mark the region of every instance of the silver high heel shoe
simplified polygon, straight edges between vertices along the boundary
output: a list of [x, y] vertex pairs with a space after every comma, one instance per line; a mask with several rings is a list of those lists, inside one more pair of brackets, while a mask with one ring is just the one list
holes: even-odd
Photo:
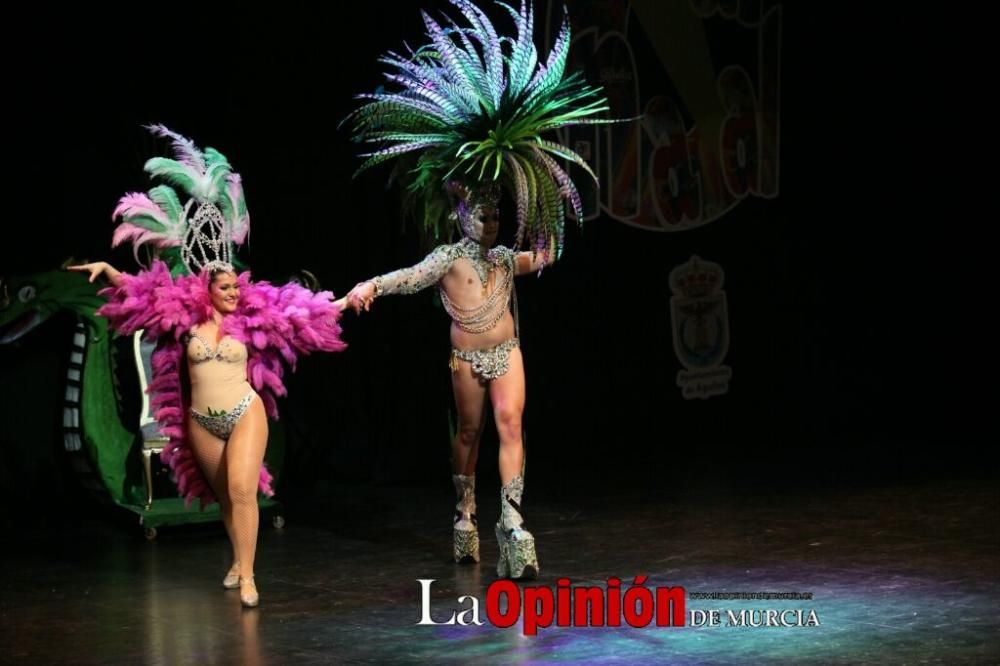
[[540, 570], [537, 559], [533, 535], [524, 528], [524, 522], [520, 506], [523, 493], [524, 481], [522, 475], [517, 475], [501, 489], [501, 512], [500, 521], [496, 524], [495, 531], [500, 549], [500, 555], [497, 567], [497, 575], [502, 578], [525, 579], [532, 579], [537, 577]]
[[453, 555], [455, 563], [476, 563], [480, 562], [478, 528], [475, 500], [475, 475], [453, 475], [453, 480], [458, 498], [455, 510], [453, 533]]

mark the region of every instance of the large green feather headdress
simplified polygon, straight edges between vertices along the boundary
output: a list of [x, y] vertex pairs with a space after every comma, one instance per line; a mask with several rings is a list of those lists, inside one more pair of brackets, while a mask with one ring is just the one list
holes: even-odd
[[112, 246], [131, 241], [138, 260], [138, 248], [146, 246], [170, 265], [173, 273], [196, 272], [211, 264], [235, 264], [234, 247], [244, 243], [249, 231], [249, 217], [239, 174], [233, 171], [225, 156], [213, 148], [198, 149], [193, 142], [160, 124], [146, 127], [155, 135], [171, 139], [176, 159], [155, 156], [146, 162], [143, 170], [167, 183], [154, 187], [146, 193], [129, 193], [122, 197], [112, 215], [113, 219], [121, 218], [112, 240]]
[[599, 88], [586, 85], [579, 72], [564, 76], [570, 40], [569, 20], [565, 13], [559, 35], [543, 64], [533, 42], [533, 9], [523, 0], [519, 11], [501, 1], [496, 3], [512, 16], [517, 34], [510, 36], [499, 35], [486, 14], [468, 0], [449, 0], [461, 13], [468, 25], [464, 28], [446, 16], [443, 26], [422, 11], [430, 42], [405, 57], [391, 52], [379, 60], [391, 68], [384, 76], [400, 90], [358, 95], [369, 102], [350, 115], [356, 141], [375, 144], [357, 173], [391, 159], [401, 157], [396, 173], [407, 188], [407, 200], [422, 210], [424, 232], [436, 240], [450, 238], [453, 229], [448, 220], [449, 208], [444, 185], [456, 179], [472, 191], [498, 182], [511, 193], [517, 209], [517, 247], [528, 242], [540, 250], [554, 238], [561, 253], [567, 201], [579, 222], [583, 217], [581, 196], [561, 163], [563, 159], [576, 164], [598, 181], [585, 159], [566, 146], [542, 137], [547, 131], [578, 124], [615, 122], [592, 117], [608, 109]]

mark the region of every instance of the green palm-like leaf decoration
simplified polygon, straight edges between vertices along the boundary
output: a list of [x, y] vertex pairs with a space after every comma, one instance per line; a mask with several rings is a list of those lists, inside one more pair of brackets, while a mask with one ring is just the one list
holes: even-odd
[[391, 52], [379, 60], [390, 68], [384, 77], [397, 90], [357, 96], [367, 102], [344, 120], [352, 125], [355, 141], [373, 145], [355, 174], [398, 157], [396, 176], [406, 185], [406, 206], [423, 210], [423, 231], [434, 240], [448, 239], [453, 232], [444, 185], [450, 180], [460, 180], [472, 189], [498, 181], [512, 193], [517, 215], [516, 245], [543, 248], [554, 238], [561, 253], [567, 205], [581, 221], [583, 213], [582, 198], [560, 162], [565, 160], [581, 166], [597, 183], [596, 176], [583, 158], [568, 147], [543, 137], [542, 133], [578, 124], [620, 122], [598, 117], [609, 109], [599, 87], [588, 86], [579, 73], [564, 76], [570, 41], [570, 24], [566, 14], [552, 49], [542, 63], [533, 41], [534, 13], [530, 3], [522, 0], [519, 10], [503, 2], [495, 3], [513, 18], [514, 36], [501, 36], [485, 13], [469, 0], [448, 0], [460, 11], [465, 27], [447, 16], [440, 23], [422, 11], [429, 42], [406, 57]]

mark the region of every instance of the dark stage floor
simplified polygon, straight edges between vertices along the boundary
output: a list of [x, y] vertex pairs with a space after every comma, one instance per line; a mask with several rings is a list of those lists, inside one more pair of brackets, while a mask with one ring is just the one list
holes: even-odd
[[[3, 662], [51, 664], [160, 663], [280, 664], [297, 663], [496, 663], [567, 662], [713, 664], [781, 663], [1000, 663], [1000, 621], [997, 617], [1000, 493], [989, 483], [964, 481], [741, 498], [647, 501], [638, 507], [629, 499], [585, 503], [566, 499], [534, 503], [526, 494], [527, 515], [538, 540], [543, 584], [554, 588], [560, 576], [575, 584], [601, 584], [614, 575], [630, 584], [634, 575], [649, 574], [649, 585], [681, 585], [688, 591], [687, 610], [722, 609], [722, 627], [540, 628], [537, 636], [523, 636], [521, 623], [507, 630], [490, 625], [481, 606], [482, 626], [416, 626], [421, 612], [419, 579], [435, 579], [431, 614], [440, 621], [464, 606], [456, 598], [469, 593], [485, 604], [487, 586], [495, 579], [496, 546], [491, 529], [481, 529], [484, 560], [480, 566], [455, 566], [448, 561], [450, 496], [430, 490], [353, 488], [308, 512], [290, 510], [285, 530], [262, 526], [257, 572], [262, 604], [257, 610], [241, 610], [237, 593], [219, 586], [228, 563], [224, 535], [217, 525], [164, 528], [153, 543], [109, 516], [41, 534], [9, 534], [2, 565], [0, 640]], [[815, 610], [820, 627], [727, 627], [726, 609]], [[812, 592], [812, 601], [731, 601], [693, 599], [692, 592]], [[483, 528], [495, 521], [494, 492], [479, 496]]]

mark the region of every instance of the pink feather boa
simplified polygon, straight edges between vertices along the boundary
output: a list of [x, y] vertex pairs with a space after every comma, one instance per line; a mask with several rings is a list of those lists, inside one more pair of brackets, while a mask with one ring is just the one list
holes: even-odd
[[[129, 335], [141, 329], [147, 338], [157, 340], [158, 345], [152, 360], [153, 378], [146, 391], [152, 395], [151, 405], [162, 432], [170, 440], [160, 456], [171, 468], [180, 493], [188, 503], [198, 498], [202, 507], [215, 501], [215, 497], [195, 458], [187, 437], [187, 401], [182, 381], [185, 359], [181, 336], [213, 316], [208, 274], [172, 278], [166, 265], [158, 260], [151, 268], [136, 275], [121, 274], [122, 285], [100, 291], [109, 301], [98, 310], [120, 334]], [[251, 283], [249, 272], [239, 275], [240, 299], [236, 312], [223, 318], [222, 331], [246, 345], [248, 352], [247, 379], [260, 396], [269, 416], [278, 419], [276, 397], [287, 393], [282, 380], [285, 363], [294, 371], [298, 357], [316, 351], [339, 351], [346, 348], [338, 321], [342, 312], [333, 304], [331, 292], [315, 293], [296, 284], [277, 287], [265, 282]], [[271, 473], [262, 464], [258, 487], [267, 497], [273, 494]]]

